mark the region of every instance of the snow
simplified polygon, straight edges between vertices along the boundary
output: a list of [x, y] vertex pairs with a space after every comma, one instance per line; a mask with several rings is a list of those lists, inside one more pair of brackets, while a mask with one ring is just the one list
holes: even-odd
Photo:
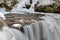
[[39, 5], [49, 5], [53, 3], [53, 0], [43, 0], [41, 1], [39, 0]]
[[3, 13], [1, 11], [0, 13], [0, 17], [4, 19], [5, 20], [6, 19]]
[[14, 24], [11, 26], [19, 28], [23, 26], [20, 24]]

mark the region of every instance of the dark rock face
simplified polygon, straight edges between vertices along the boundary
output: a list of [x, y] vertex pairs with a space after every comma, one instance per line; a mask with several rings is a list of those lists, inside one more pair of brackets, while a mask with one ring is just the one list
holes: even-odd
[[60, 6], [56, 7], [56, 5], [54, 4], [50, 5], [46, 5], [46, 6], [39, 5], [41, 6], [36, 6], [35, 9], [36, 12], [42, 12], [53, 13], [60, 13], [59, 9], [60, 11]]
[[0, 7], [3, 8], [3, 7], [7, 10], [5, 11], [9, 11], [12, 10], [13, 6], [14, 6], [19, 2], [16, 0], [11, 0], [13, 1], [9, 0], [4, 0], [4, 2], [2, 3], [0, 3]]
[[32, 4], [32, 0], [30, 0], [30, 4]]
[[3, 3], [1, 3], [0, 5], [1, 9], [3, 7]]
[[29, 9], [31, 5], [26, 5], [28, 4], [25, 5], [27, 9]]

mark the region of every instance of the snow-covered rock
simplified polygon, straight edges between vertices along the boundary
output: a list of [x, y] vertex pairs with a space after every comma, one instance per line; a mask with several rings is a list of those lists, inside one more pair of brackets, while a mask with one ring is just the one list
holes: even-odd
[[53, 3], [53, 0], [39, 0], [39, 5], [49, 5]]

